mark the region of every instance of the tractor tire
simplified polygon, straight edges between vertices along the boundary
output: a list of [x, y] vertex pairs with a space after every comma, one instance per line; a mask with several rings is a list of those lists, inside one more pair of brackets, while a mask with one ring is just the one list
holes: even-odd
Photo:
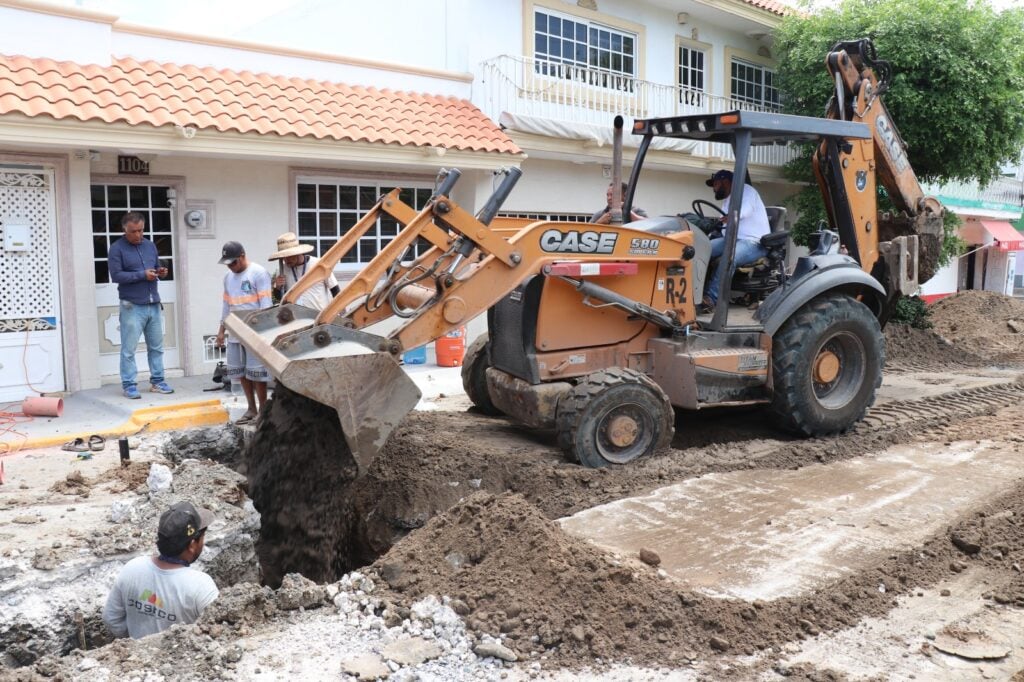
[[668, 397], [660, 387], [645, 375], [630, 369], [613, 367], [587, 375], [559, 400], [556, 416], [556, 429], [559, 446], [586, 467], [595, 468], [623, 464], [666, 447], [674, 434], [674, 413]]
[[803, 306], [781, 327], [774, 337], [772, 353], [774, 394], [770, 409], [785, 429], [802, 436], [822, 436], [844, 432], [862, 418], [875, 399], [877, 389], [881, 383], [885, 356], [883, 335], [877, 320], [865, 305], [846, 295], [832, 294], [814, 299]]
[[461, 371], [462, 382], [465, 392], [479, 412], [489, 416], [498, 416], [503, 414], [492, 402], [489, 395], [486, 378], [486, 371], [490, 364], [490, 357], [489, 338], [487, 334], [482, 334], [474, 340], [466, 350]]

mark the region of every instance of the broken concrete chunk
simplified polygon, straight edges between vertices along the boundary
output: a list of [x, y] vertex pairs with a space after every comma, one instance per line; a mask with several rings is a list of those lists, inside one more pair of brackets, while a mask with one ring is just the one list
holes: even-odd
[[1016, 320], [1011, 319], [1006, 322], [1008, 328], [1014, 333], [1021, 333], [1024, 329], [1024, 324]]
[[149, 474], [147, 478], [147, 486], [151, 492], [158, 492], [169, 489], [171, 485], [173, 477], [171, 471], [167, 466], [155, 462], [151, 465]]
[[486, 658], [490, 657], [499, 659], [510, 662], [514, 662], [518, 660], [517, 656], [513, 651], [498, 643], [494, 642], [488, 643], [479, 643], [473, 648], [473, 652], [478, 656], [482, 658]]
[[974, 660], [987, 660], [1003, 658], [1011, 652], [1012, 648], [1004, 642], [997, 640], [984, 632], [968, 632], [956, 630], [948, 630], [938, 634], [932, 645], [939, 650], [962, 658]]
[[443, 652], [437, 644], [418, 637], [402, 639], [388, 644], [381, 653], [384, 659], [393, 661], [401, 665], [414, 666], [441, 656]]
[[375, 654], [363, 654], [342, 661], [341, 666], [344, 673], [357, 677], [360, 680], [374, 680], [387, 678], [390, 674], [391, 670], [379, 656]]

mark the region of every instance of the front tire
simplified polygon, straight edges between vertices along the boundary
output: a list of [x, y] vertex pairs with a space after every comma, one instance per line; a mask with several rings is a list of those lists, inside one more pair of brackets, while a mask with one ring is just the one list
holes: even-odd
[[490, 364], [490, 357], [489, 338], [487, 334], [482, 334], [474, 340], [466, 350], [461, 371], [461, 376], [464, 389], [471, 401], [481, 413], [490, 416], [498, 416], [504, 414], [492, 402], [489, 395], [486, 378], [486, 371]]
[[581, 380], [559, 401], [556, 417], [556, 429], [559, 446], [568, 454], [577, 458], [582, 465], [593, 468], [624, 464], [668, 446], [674, 432], [674, 413], [668, 398], [662, 389], [646, 376], [633, 370], [615, 367], [592, 373]]
[[775, 335], [772, 348], [774, 393], [771, 410], [787, 430], [806, 436], [821, 436], [843, 432], [862, 418], [875, 399], [876, 391], [881, 384], [884, 353], [883, 337], [878, 321], [864, 304], [845, 295], [833, 294], [814, 299], [798, 310]]

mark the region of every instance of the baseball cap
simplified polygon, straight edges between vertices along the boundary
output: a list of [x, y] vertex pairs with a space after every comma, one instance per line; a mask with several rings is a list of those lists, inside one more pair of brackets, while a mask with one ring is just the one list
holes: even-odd
[[222, 256], [218, 263], [228, 265], [232, 263], [240, 257], [245, 254], [244, 248], [238, 241], [227, 241], [222, 248]]
[[726, 179], [730, 181], [733, 179], [733, 175], [732, 171], [726, 170], [719, 170], [712, 175], [710, 179], [706, 180], [706, 185], [710, 187], [714, 185], [714, 181]]
[[191, 502], [183, 501], [173, 505], [161, 515], [158, 526], [158, 542], [184, 547], [212, 523], [214, 516], [210, 510], [203, 508], [197, 509]]

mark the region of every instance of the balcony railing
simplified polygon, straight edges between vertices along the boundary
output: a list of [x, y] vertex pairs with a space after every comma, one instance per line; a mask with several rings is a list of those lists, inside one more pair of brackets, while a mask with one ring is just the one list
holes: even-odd
[[[602, 70], [517, 56], [502, 55], [481, 63], [485, 113], [496, 121], [504, 113], [610, 128], [613, 115], [622, 115], [630, 125], [631, 119], [726, 112], [737, 109], [767, 111], [772, 109], [746, 102], [677, 86], [659, 84]], [[779, 167], [796, 155], [789, 145], [756, 147], [751, 150], [750, 163]], [[727, 145], [703, 142], [697, 145], [693, 155], [726, 161], [733, 159], [731, 150]]]
[[953, 181], [940, 185], [927, 183], [923, 186], [925, 191], [934, 195], [942, 201], [951, 205], [957, 205], [967, 208], [972, 207], [1020, 214], [1024, 209], [1024, 183], [1013, 178], [1002, 177], [995, 180], [986, 187], [982, 187], [976, 182]]

